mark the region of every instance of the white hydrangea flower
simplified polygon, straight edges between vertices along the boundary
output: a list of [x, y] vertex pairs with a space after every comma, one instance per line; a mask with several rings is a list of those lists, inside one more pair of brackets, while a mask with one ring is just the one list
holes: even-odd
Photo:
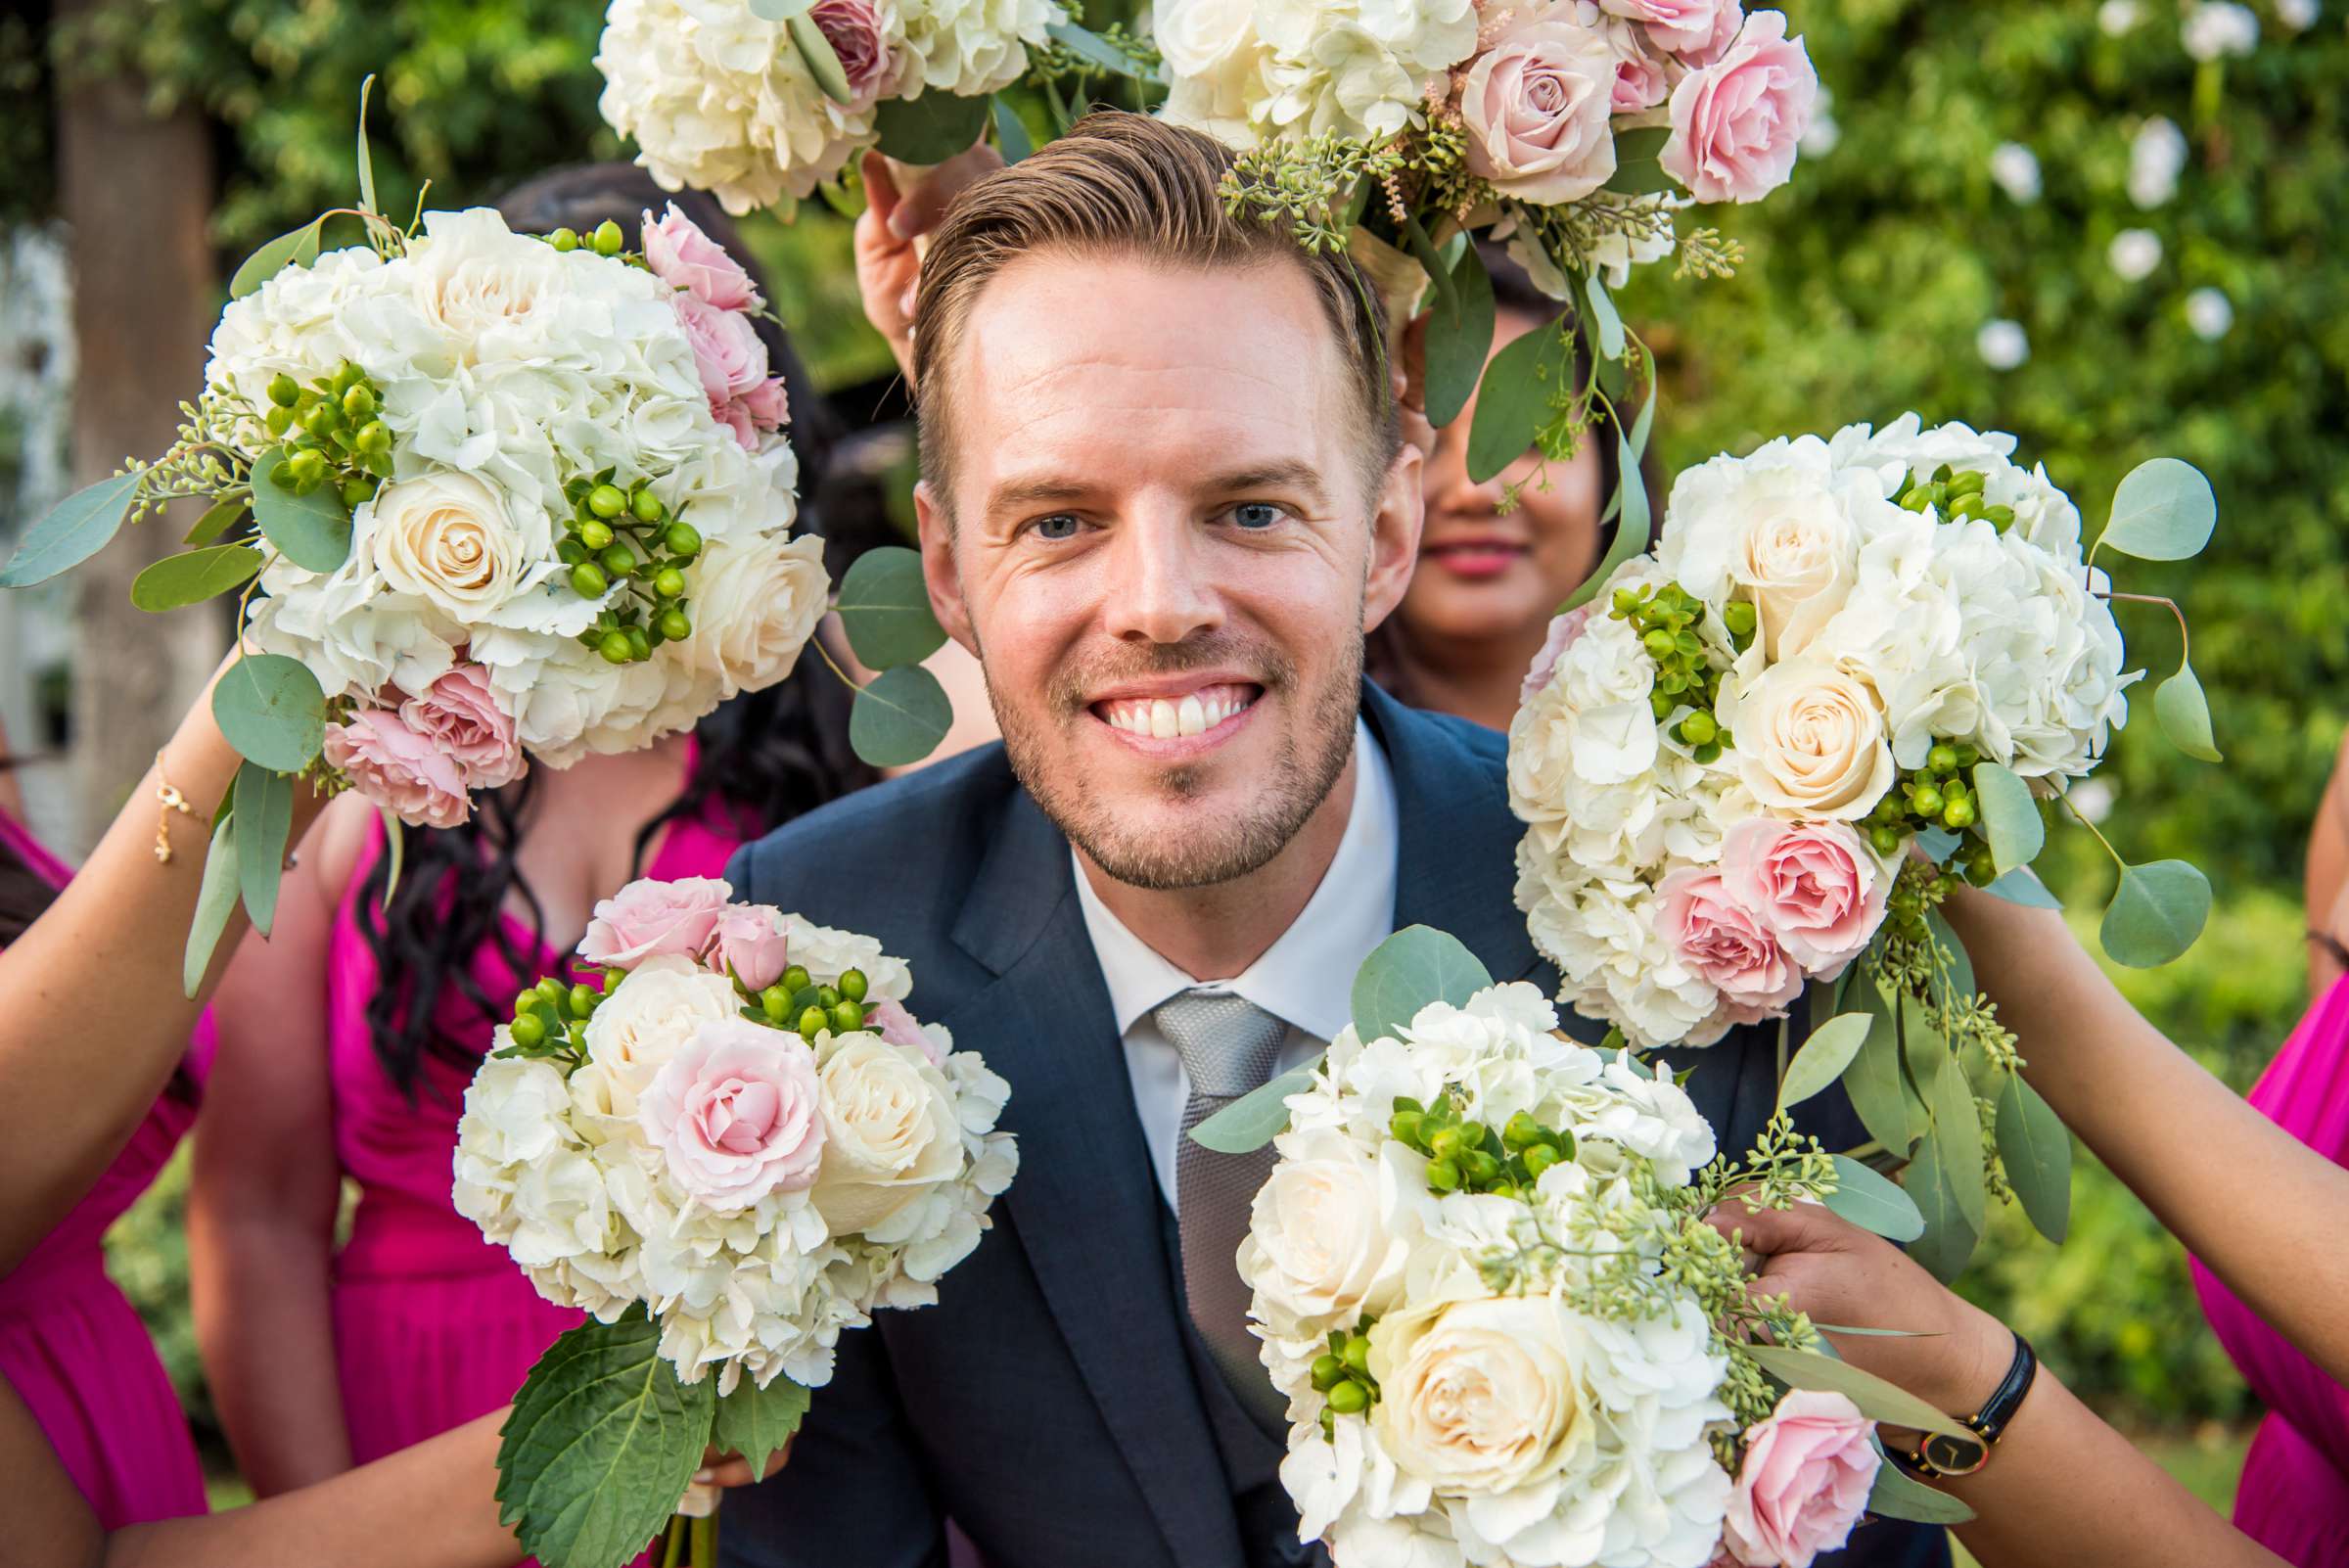
[[2017, 205], [2031, 205], [2039, 200], [2042, 190], [2041, 168], [2037, 157], [2028, 146], [2009, 141], [2001, 143], [1993, 150], [1989, 166], [1992, 179]]
[[2233, 0], [2199, 0], [2188, 13], [2182, 30], [2182, 44], [2188, 54], [2197, 62], [2248, 55], [2258, 45], [2259, 23], [2256, 14]]
[[2175, 196], [2179, 179], [2188, 161], [2188, 150], [2186, 138], [2176, 123], [2165, 116], [2153, 116], [2142, 123], [2132, 141], [2127, 188], [2133, 204], [2147, 210], [2164, 205]]
[[2114, 274], [2128, 282], [2142, 281], [2157, 267], [2163, 254], [2163, 246], [2158, 236], [2148, 229], [2129, 228], [2117, 232], [2107, 248], [2107, 262]]
[[1255, 48], [1220, 23], [1205, 29], [1205, 43], [1191, 37], [1189, 17], [1174, 29], [1176, 55], [1170, 80], [1181, 121], [1206, 128], [1233, 124], [1232, 107], [1244, 99], [1249, 122], [1264, 135], [1318, 135], [1326, 132], [1377, 141], [1423, 120], [1426, 87], [1474, 51], [1478, 14], [1471, 0], [1261, 0], [1253, 9]]
[[2185, 308], [2188, 325], [2197, 337], [2206, 342], [2214, 342], [2225, 337], [2233, 326], [2234, 314], [2232, 302], [2224, 292], [2216, 287], [2204, 286], [2193, 291], [2188, 296]]
[[2017, 368], [2028, 360], [2030, 351], [2026, 331], [2020, 323], [2008, 318], [1995, 318], [1984, 323], [1976, 334], [1976, 349], [1983, 362], [1993, 370], [2005, 371]]
[[922, 91], [940, 91], [964, 96], [985, 96], [1011, 84], [1026, 70], [1027, 51], [1049, 43], [1048, 27], [1069, 19], [1065, 10], [1050, 0], [917, 0], [904, 8], [906, 75], [899, 91], [910, 98]]

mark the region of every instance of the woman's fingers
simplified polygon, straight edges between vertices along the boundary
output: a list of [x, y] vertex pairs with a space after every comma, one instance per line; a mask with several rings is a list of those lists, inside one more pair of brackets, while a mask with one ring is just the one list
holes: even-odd
[[983, 142], [931, 168], [910, 190], [902, 191], [884, 219], [893, 235], [907, 242], [936, 228], [956, 197], [969, 187], [1004, 166], [998, 151]]

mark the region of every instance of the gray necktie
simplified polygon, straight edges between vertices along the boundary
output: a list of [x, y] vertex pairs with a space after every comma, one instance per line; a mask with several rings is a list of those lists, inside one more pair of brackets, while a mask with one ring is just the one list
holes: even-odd
[[1189, 1080], [1175, 1160], [1178, 1232], [1188, 1312], [1220, 1371], [1245, 1407], [1274, 1431], [1285, 1425], [1285, 1403], [1272, 1386], [1246, 1321], [1251, 1292], [1237, 1269], [1236, 1254], [1249, 1229], [1253, 1201], [1276, 1159], [1270, 1145], [1246, 1155], [1220, 1154], [1197, 1143], [1188, 1134], [1201, 1121], [1270, 1080], [1288, 1028], [1284, 1021], [1232, 993], [1186, 991], [1155, 1008], [1152, 1019], [1174, 1046]]

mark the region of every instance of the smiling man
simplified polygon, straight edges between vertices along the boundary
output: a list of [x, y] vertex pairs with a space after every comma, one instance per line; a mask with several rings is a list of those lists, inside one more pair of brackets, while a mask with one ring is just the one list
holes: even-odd
[[[841, 1336], [836, 1381], [819, 1394], [785, 1472], [728, 1508], [727, 1557], [745, 1565], [901, 1568], [944, 1562], [949, 1517], [996, 1568], [1246, 1568], [1315, 1561], [1277, 1480], [1286, 1428], [1248, 1328], [1234, 1255], [1271, 1155], [1218, 1156], [1182, 1136], [1200, 1119], [1315, 1051], [1347, 1022], [1355, 969], [1396, 928], [1421, 922], [1460, 937], [1497, 979], [1549, 983], [1513, 906], [1514, 843], [1499, 735], [1403, 709], [1361, 681], [1363, 639], [1405, 593], [1420, 534], [1419, 451], [1402, 441], [1376, 317], [1342, 258], [1305, 255], [1276, 229], [1227, 215], [1219, 189], [1228, 157], [1205, 138], [1130, 115], [1100, 114], [956, 201], [924, 259], [913, 327], [924, 474], [918, 501], [927, 583], [942, 623], [980, 660], [1004, 742], [834, 805], [746, 850], [728, 873], [740, 896], [873, 934], [913, 965], [913, 1005], [1009, 1080], [1023, 1166], [980, 1250], [942, 1281], [939, 1305]], [[1737, 1038], [1699, 1055], [1691, 1092], [1727, 1140], [1751, 1135], [1773, 1099], [1771, 1050]]]

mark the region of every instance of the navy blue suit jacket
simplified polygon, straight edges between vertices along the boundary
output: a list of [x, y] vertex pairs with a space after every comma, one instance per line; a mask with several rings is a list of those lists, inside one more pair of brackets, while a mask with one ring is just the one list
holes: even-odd
[[[994, 1568], [1233, 1568], [1269, 1559], [1268, 1543], [1246, 1541], [1185, 1350], [1179, 1285], [1108, 993], [1082, 916], [1068, 843], [1018, 783], [998, 744], [837, 802], [742, 850], [726, 872], [738, 896], [873, 936], [912, 964], [915, 1013], [944, 1025], [1013, 1085], [1001, 1126], [1019, 1135], [1022, 1166], [976, 1253], [943, 1279], [936, 1309], [879, 1313], [874, 1328], [842, 1335], [834, 1383], [819, 1391], [784, 1471], [726, 1502], [725, 1559], [748, 1568], [925, 1568], [945, 1562], [942, 1521], [953, 1518]], [[1518, 825], [1506, 805], [1503, 737], [1459, 720], [1412, 712], [1366, 685], [1362, 712], [1391, 762], [1401, 819], [1395, 927], [1423, 923], [1458, 937], [1497, 980], [1556, 980], [1533, 947], [1512, 897]], [[1774, 1103], [1775, 1039], [1754, 1032], [1685, 1055], [1691, 1095], [1730, 1150], [1745, 1147]], [[1883, 1564], [1947, 1562], [1937, 1535], [1874, 1525], [1880, 1547], [1849, 1560]], [[1822, 1094], [1812, 1122], [1832, 1148], [1861, 1141], [1847, 1104]]]

